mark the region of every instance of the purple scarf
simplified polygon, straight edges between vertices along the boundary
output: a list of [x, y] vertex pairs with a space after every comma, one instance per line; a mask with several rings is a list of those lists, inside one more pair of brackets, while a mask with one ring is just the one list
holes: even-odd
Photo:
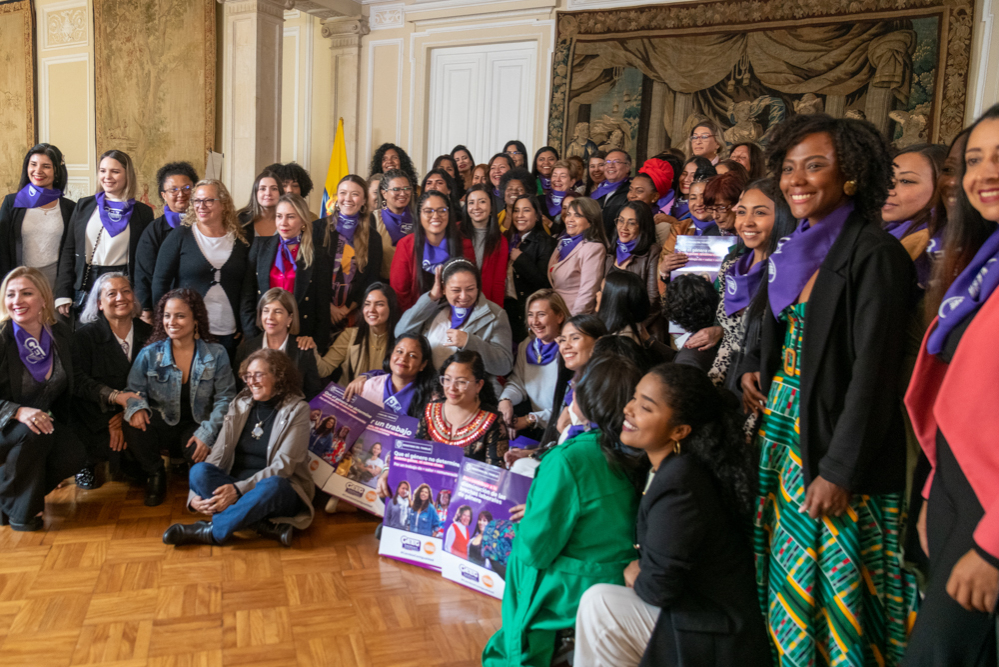
[[415, 394], [415, 382], [411, 382], [406, 385], [399, 391], [394, 393], [394, 386], [390, 375], [386, 380], [383, 393], [383, 405], [387, 407], [397, 414], [403, 415], [407, 414]]
[[522, 235], [520, 231], [515, 231], [509, 243], [509, 250], [517, 249], [526, 236], [528, 232]]
[[387, 206], [382, 209], [382, 220], [391, 238], [393, 247], [405, 236], [409, 234], [413, 231], [413, 220], [411, 212], [408, 207], [400, 214], [395, 214]]
[[337, 221], [336, 229], [339, 235], [344, 238], [347, 244], [353, 247], [353, 239], [359, 223], [359, 215], [348, 216], [337, 210], [338, 223]]
[[948, 336], [953, 329], [970, 315], [977, 311], [988, 299], [999, 285], [999, 227], [996, 227], [967, 266], [952, 283], [945, 294], [939, 309], [937, 324], [927, 339], [926, 348], [930, 354], [938, 354], [943, 350]]
[[559, 262], [564, 261], [571, 253], [575, 248], [583, 239], [583, 234], [582, 232], [574, 236], [565, 235], [559, 240], [558, 244]]
[[658, 200], [656, 204], [658, 212], [670, 215], [673, 207], [675, 196], [675, 192], [671, 189], [666, 195]]
[[283, 274], [287, 273], [289, 268], [296, 266], [295, 259], [291, 252], [290, 246], [295, 245], [299, 245], [301, 241], [301, 235], [291, 238], [286, 240], [278, 235], [279, 243], [275, 264], [278, 270]]
[[599, 184], [590, 195], [591, 199], [597, 200], [613, 192], [623, 183], [624, 179], [613, 183], [606, 180]]
[[59, 190], [44, 188], [40, 188], [29, 183], [15, 195], [14, 207], [27, 209], [45, 206], [59, 199], [63, 193]]
[[494, 188], [493, 192], [494, 196], [495, 197], [501, 200], [502, 200], [501, 194], [499, 189], [498, 188]]
[[547, 193], [551, 191], [551, 179], [543, 176], [539, 176], [539, 180], [541, 184], [543, 192]]
[[15, 338], [17, 345], [19, 357], [36, 382], [44, 382], [53, 365], [53, 357], [51, 353], [52, 339], [47, 327], [43, 327], [40, 340], [36, 339], [15, 322], [13, 325]]
[[459, 329], [466, 324], [474, 309], [474, 307], [462, 308], [451, 306], [451, 329]]
[[896, 238], [900, 240], [911, 234], [927, 229], [928, 223], [924, 223], [916, 228], [910, 230], [909, 227], [913, 220], [908, 220], [901, 222], [887, 223], [883, 229]]
[[630, 258], [631, 258], [637, 244], [638, 239], [637, 238], [626, 243], [618, 240], [616, 246], [616, 259], [618, 264], [622, 264]]
[[674, 209], [673, 216], [682, 221], [692, 217], [689, 208], [689, 201], [678, 201], [674, 203]]
[[172, 229], [176, 229], [178, 225], [179, 225], [184, 214], [172, 211], [168, 205], [164, 205], [164, 216], [167, 222]]
[[563, 405], [567, 407], [571, 405], [574, 397], [574, 387], [571, 379], [568, 383], [568, 387], [564, 395]]
[[551, 191], [545, 196], [546, 207], [550, 216], [554, 217], [560, 215], [562, 202], [568, 193], [560, 191]]
[[102, 192], [97, 194], [95, 198], [101, 222], [110, 237], [115, 237], [127, 228], [135, 203], [135, 199], [130, 199], [126, 202], [114, 202], [106, 199], [106, 193]]
[[567, 432], [566, 441], [571, 439], [578, 435], [594, 429], [598, 429], [599, 427], [596, 423], [590, 422], [589, 425], [570, 425]]
[[793, 233], [779, 241], [777, 249], [769, 258], [769, 298], [771, 309], [776, 318], [782, 311], [797, 300], [806, 284], [820, 267], [833, 244], [845, 225], [847, 219], [854, 209], [852, 200], [832, 212], [818, 224], [813, 226], [808, 219], [804, 219]]
[[447, 237], [445, 236], [439, 245], [435, 246], [430, 244], [429, 240], [425, 240], [424, 245], [422, 267], [424, 271], [433, 274], [437, 266], [444, 265], [450, 258], [447, 242]]
[[695, 217], [691, 216], [691, 219], [696, 229], [695, 236], [700, 236], [704, 234], [710, 227], [716, 224], [714, 220], [709, 220], [703, 221], [699, 220]]
[[559, 350], [558, 344], [555, 340], [547, 344], [542, 344], [540, 338], [534, 337], [526, 353], [525, 357], [528, 364], [535, 365], [547, 365], [557, 358]]
[[747, 307], [758, 289], [763, 273], [763, 268], [767, 263], [763, 261], [751, 266], [754, 255], [750, 250], [737, 261], [733, 263], [725, 277], [725, 314], [730, 317], [739, 311]]

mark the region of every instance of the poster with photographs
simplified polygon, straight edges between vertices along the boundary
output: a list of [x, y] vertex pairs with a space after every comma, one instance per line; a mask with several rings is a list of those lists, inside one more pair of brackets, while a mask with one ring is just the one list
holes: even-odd
[[455, 487], [464, 456], [462, 448], [435, 442], [401, 438], [396, 438], [387, 482], [392, 495], [385, 500], [384, 519], [378, 554], [436, 571], [441, 571], [441, 550], [444, 525], [448, 518], [449, 502]]
[[353, 397], [349, 402], [345, 401], [343, 389], [332, 382], [325, 390], [310, 402], [310, 417], [311, 427], [309, 447], [309, 467], [315, 484], [320, 488], [324, 487], [347, 452], [359, 437], [378, 410], [375, 405], [357, 396]]
[[477, 591], [502, 599], [505, 586], [506, 567], [512, 548], [514, 529], [510, 517], [510, 508], [525, 503], [532, 479], [499, 467], [465, 458], [460, 471], [458, 482], [451, 504], [450, 516], [444, 527], [442, 573], [445, 578]]
[[419, 421], [415, 418], [386, 411], [378, 411], [337, 467], [336, 472], [328, 478], [323, 490], [346, 502], [380, 517], [384, 516], [384, 503], [376, 491], [378, 477], [390, 463], [396, 437], [411, 438], [415, 435]]

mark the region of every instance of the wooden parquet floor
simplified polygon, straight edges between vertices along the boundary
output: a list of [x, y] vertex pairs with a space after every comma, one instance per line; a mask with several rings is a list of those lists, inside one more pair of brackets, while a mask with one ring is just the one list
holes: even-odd
[[0, 665], [92, 665], [179, 667], [212, 667], [224, 665], [450, 667], [478, 665], [485, 642], [500, 625], [500, 602], [446, 581], [434, 573], [377, 557], [376, 519], [358, 511], [327, 516], [320, 508], [310, 529], [297, 533], [291, 549], [258, 538], [237, 540], [230, 546], [165, 546], [160, 536], [172, 522], [196, 520], [185, 509], [187, 481], [171, 478], [169, 499], [158, 508], [144, 507], [142, 489], [113, 481], [94, 491], [83, 491], [70, 484], [47, 498], [45, 530], [24, 534], [0, 527]]

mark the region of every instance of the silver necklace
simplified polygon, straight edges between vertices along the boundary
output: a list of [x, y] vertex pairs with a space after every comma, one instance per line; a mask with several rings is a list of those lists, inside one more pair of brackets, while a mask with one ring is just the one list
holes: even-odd
[[[251, 432], [251, 437], [258, 441], [264, 434], [263, 426], [266, 422], [268, 420], [276, 414], [276, 410], [273, 414], [257, 422], [254, 428]], [[254, 407], [255, 420], [259, 416], [258, 412], [259, 404]]]

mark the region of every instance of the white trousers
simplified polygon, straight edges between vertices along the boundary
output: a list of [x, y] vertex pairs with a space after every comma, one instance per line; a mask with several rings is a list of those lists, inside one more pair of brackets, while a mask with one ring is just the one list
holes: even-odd
[[579, 604], [576, 620], [574, 667], [638, 667], [660, 613], [660, 608], [646, 603], [640, 599], [632, 588], [607, 584], [596, 584], [584, 593]]

